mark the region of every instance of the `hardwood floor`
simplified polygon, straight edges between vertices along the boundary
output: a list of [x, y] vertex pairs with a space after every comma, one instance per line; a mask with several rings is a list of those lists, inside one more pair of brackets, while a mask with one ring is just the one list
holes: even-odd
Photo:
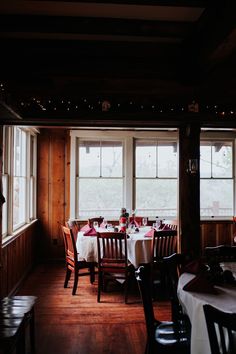
[[[121, 285], [116, 286], [101, 295], [101, 303], [97, 303], [97, 280], [92, 286], [89, 282], [89, 277], [80, 277], [76, 296], [72, 296], [72, 283], [68, 289], [63, 288], [65, 272], [63, 263], [61, 264], [48, 264], [38, 266], [30, 275], [23, 285], [18, 294], [23, 295], [34, 295], [38, 297], [35, 310], [36, 342], [37, 354], [121, 354], [125, 353], [130, 354], [144, 354], [146, 336], [143, 310], [136, 284], [134, 284], [129, 300], [129, 304], [125, 305], [123, 292], [121, 292]], [[170, 307], [168, 301], [159, 301], [155, 306], [156, 317], [161, 320], [170, 320]]]

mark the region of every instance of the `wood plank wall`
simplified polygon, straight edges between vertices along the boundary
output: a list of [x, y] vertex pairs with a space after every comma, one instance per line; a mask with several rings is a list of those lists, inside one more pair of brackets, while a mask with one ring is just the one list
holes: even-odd
[[[46, 259], [64, 258], [64, 253], [63, 242], [60, 227], [60, 223], [64, 223], [69, 217], [69, 196], [70, 190], [69, 186], [70, 180], [70, 139], [69, 132], [64, 129], [41, 129], [38, 139], [38, 215], [40, 231], [39, 247], [41, 251], [41, 258]], [[231, 221], [201, 221], [201, 253], [205, 246], [211, 246], [223, 243], [233, 244], [233, 225]]]
[[22, 281], [26, 276], [31, 269], [34, 264], [36, 260], [36, 249], [37, 227], [37, 222], [35, 222], [8, 244], [3, 245], [2, 252], [1, 286], [2, 284], [0, 297], [6, 296], [14, 292]]
[[65, 223], [65, 222], [69, 217], [69, 171], [70, 163], [68, 160], [70, 156], [68, 151], [69, 147], [69, 132], [64, 129], [41, 129], [38, 138], [38, 201], [37, 206], [39, 223], [40, 241], [39, 246], [40, 258], [45, 259], [51, 259], [62, 258], [64, 255], [64, 248], [60, 225]]

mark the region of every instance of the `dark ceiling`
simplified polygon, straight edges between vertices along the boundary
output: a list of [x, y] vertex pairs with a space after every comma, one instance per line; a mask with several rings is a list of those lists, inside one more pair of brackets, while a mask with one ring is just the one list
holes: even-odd
[[0, 2], [1, 83], [3, 99], [12, 106], [21, 104], [23, 109], [30, 100], [36, 100], [43, 111], [42, 101], [53, 101], [55, 106], [64, 99], [73, 101], [80, 100], [107, 100], [124, 103], [131, 100], [137, 102], [158, 102], [158, 104], [182, 104], [195, 99], [206, 104], [221, 104], [234, 103], [236, 95], [236, 0], [215, 1], [203, 0], [162, 0], [150, 0], [78, 1], [10, 0]]

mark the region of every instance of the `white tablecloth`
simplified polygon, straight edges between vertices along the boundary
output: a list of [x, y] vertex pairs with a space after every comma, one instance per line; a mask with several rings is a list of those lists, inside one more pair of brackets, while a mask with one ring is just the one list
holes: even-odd
[[231, 286], [223, 287], [217, 287], [218, 295], [200, 293], [188, 292], [183, 290], [184, 285], [196, 276], [188, 273], [185, 273], [180, 276], [178, 286], [178, 296], [181, 304], [184, 310], [188, 315], [190, 319], [192, 327], [191, 336], [191, 354], [210, 354], [210, 348], [207, 329], [203, 309], [203, 304], [209, 304], [223, 311], [228, 312], [232, 312], [236, 313], [236, 287]]
[[[150, 227], [142, 227], [138, 233], [129, 234], [129, 238], [127, 239], [127, 243], [128, 259], [134, 266], [136, 268], [142, 263], [147, 263], [151, 262], [151, 237], [147, 237], [143, 236], [150, 230]], [[76, 243], [77, 250], [80, 256], [84, 258], [87, 262], [97, 262], [98, 258], [97, 249], [97, 236], [83, 236], [84, 232], [79, 232]], [[105, 229], [97, 230], [101, 232]]]

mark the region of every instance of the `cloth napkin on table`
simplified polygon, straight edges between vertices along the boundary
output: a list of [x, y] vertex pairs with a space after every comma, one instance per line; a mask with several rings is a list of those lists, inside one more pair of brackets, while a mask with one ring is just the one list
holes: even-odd
[[183, 290], [187, 291], [200, 293], [217, 294], [217, 290], [214, 287], [209, 281], [204, 274], [201, 274], [197, 275], [191, 280], [183, 287]]
[[85, 232], [83, 236], [96, 236], [97, 234], [97, 233], [94, 227], [90, 228], [89, 229], [89, 230]]
[[89, 224], [87, 224], [83, 226], [80, 230], [80, 231], [87, 232], [89, 229], [90, 231], [91, 226], [90, 228]]
[[172, 229], [166, 224], [159, 230], [164, 231], [171, 231]]
[[153, 237], [154, 233], [154, 229], [152, 229], [148, 231], [144, 236], [145, 237]]
[[186, 273], [196, 274], [196, 275], [203, 272], [207, 270], [207, 268], [205, 264], [199, 259], [197, 259], [188, 263], [181, 269], [181, 273], [187, 272]]

